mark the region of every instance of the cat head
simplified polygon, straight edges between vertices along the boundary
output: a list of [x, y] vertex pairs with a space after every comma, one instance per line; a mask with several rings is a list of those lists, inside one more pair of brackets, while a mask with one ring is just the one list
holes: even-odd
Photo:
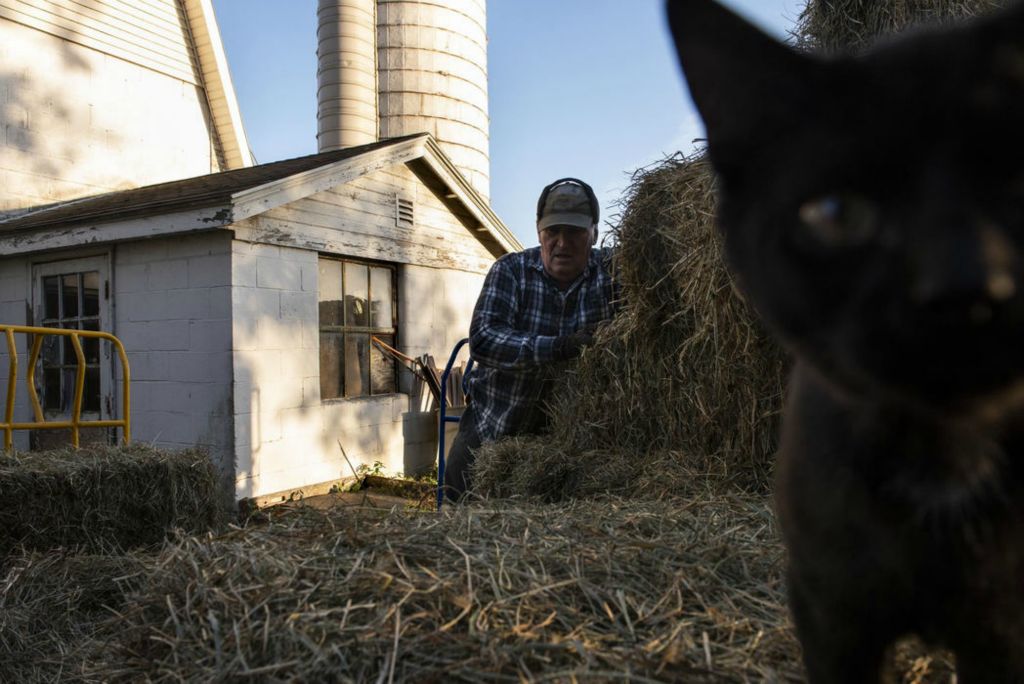
[[707, 128], [708, 153], [719, 177], [719, 219], [730, 267], [754, 307], [792, 350], [834, 382], [854, 392], [891, 392], [940, 407], [995, 396], [1024, 375], [1024, 4], [968, 25], [904, 37], [859, 56], [811, 56], [779, 43], [711, 0], [668, 0], [669, 20], [690, 92]]

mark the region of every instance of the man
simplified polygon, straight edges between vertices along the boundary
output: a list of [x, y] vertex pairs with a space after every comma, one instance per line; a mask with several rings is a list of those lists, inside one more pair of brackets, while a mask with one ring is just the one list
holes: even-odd
[[470, 470], [476, 450], [481, 444], [516, 434], [535, 434], [545, 427], [546, 419], [543, 408], [553, 366], [578, 356], [589, 342], [598, 323], [611, 317], [613, 310], [613, 290], [608, 268], [609, 250], [593, 249], [598, 233], [599, 205], [591, 187], [579, 179], [563, 178], [545, 187], [537, 204], [538, 246], [501, 257], [490, 269], [474, 311], [470, 331], [470, 353], [476, 364], [468, 379], [469, 399], [447, 461], [444, 481], [448, 498], [457, 501], [470, 489]]

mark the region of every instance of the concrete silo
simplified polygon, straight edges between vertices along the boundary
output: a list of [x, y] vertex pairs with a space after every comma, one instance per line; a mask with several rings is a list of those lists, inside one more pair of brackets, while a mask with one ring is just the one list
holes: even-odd
[[317, 33], [318, 79], [318, 148], [320, 152], [374, 142], [378, 139], [376, 43], [376, 0], [319, 0]]
[[464, 176], [483, 197], [489, 197], [489, 123], [487, 99], [487, 45], [485, 0], [433, 0], [429, 3], [412, 0], [319, 0], [318, 55], [318, 138], [320, 151], [429, 131]]

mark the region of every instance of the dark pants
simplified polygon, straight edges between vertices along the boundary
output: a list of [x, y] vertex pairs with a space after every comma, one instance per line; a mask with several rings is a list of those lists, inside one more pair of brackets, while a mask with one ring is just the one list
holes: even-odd
[[459, 429], [448, 454], [446, 458], [444, 480], [446, 499], [451, 502], [456, 502], [464, 497], [471, 487], [471, 467], [475, 458], [475, 451], [481, 444], [481, 439], [476, 429], [476, 424], [473, 406], [466, 407], [459, 421]]

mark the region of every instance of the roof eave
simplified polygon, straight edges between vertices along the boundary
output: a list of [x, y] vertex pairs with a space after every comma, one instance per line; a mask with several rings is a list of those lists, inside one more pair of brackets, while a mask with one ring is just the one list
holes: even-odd
[[488, 202], [476, 191], [442, 150], [434, 138], [425, 134], [423, 141], [423, 158], [479, 223], [481, 228], [490, 234], [506, 252], [515, 252], [523, 250], [523, 246], [491, 208]]
[[230, 227], [233, 222], [230, 206], [222, 204], [198, 208], [179, 210], [156, 215], [127, 216], [120, 218], [60, 227], [53, 226], [5, 234], [0, 233], [0, 252], [5, 258], [44, 252], [104, 246], [113, 243], [224, 229]]
[[228, 64], [211, 0], [182, 0], [184, 6], [205, 88], [205, 92], [215, 130], [221, 142], [225, 162], [229, 170], [254, 165], [255, 161], [250, 150]]

